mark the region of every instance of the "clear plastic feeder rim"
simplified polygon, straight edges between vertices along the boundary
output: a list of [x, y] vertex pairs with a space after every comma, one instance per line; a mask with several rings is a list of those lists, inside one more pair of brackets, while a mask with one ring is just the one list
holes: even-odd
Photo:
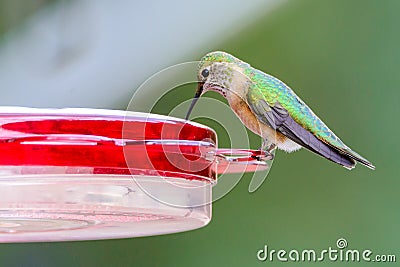
[[0, 107], [0, 242], [22, 242], [84, 240], [134, 237], [171, 233], [195, 229], [206, 225], [211, 219], [212, 186], [216, 181], [217, 174], [223, 172], [255, 171], [265, 167], [251, 156], [258, 152], [247, 150], [225, 150], [217, 148], [217, 137], [214, 131], [206, 126], [176, 118], [151, 114], [120, 111], [89, 109], [37, 109], [14, 107]]

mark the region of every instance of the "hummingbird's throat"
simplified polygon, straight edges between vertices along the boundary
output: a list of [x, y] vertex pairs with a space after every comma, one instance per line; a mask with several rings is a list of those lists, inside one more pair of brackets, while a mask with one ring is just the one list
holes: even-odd
[[225, 98], [227, 97], [227, 90], [219, 85], [213, 83], [209, 83], [199, 82], [198, 85], [195, 95], [193, 99], [186, 115], [185, 119], [188, 120], [191, 113], [200, 96], [204, 93], [208, 91], [212, 91], [216, 92], [220, 94]]
[[203, 86], [203, 88], [204, 92], [209, 91], [211, 91], [216, 92], [220, 94], [224, 97], [226, 98], [227, 97], [227, 93], [226, 89], [222, 87], [219, 85], [211, 83], [205, 83]]

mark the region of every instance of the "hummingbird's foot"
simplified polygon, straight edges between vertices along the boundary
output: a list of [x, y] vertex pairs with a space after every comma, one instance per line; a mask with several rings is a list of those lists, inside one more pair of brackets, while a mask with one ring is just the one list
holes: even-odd
[[272, 152], [275, 150], [276, 146], [277, 145], [271, 144], [266, 150], [265, 147], [261, 147], [259, 150], [260, 153], [257, 155], [252, 155], [252, 157], [259, 161], [265, 161], [272, 160], [274, 159], [274, 155]]
[[261, 154], [256, 155], [252, 155], [252, 158], [256, 159], [258, 161], [264, 161], [273, 160], [274, 158], [274, 154], [272, 154], [272, 153], [268, 151], [263, 151], [261, 148], [260, 150], [259, 149], [260, 153]]

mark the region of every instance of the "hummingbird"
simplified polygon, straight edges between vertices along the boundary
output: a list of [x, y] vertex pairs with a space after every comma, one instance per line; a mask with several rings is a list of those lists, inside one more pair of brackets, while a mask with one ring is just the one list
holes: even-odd
[[208, 91], [213, 91], [222, 95], [227, 101], [230, 107], [245, 126], [254, 133], [262, 137], [262, 145], [261, 149], [265, 155], [258, 160], [270, 159], [274, 157], [273, 152], [276, 148], [288, 152], [296, 151], [303, 147], [323, 157], [348, 169], [354, 168], [357, 162], [371, 169], [375, 169], [374, 165], [344, 144], [326, 125], [295, 93], [291, 88], [277, 78], [252, 67], [247, 63], [225, 52], [218, 51], [209, 53], [202, 57], [199, 63], [197, 72], [198, 86], [186, 116], [187, 121], [192, 110], [200, 96]]

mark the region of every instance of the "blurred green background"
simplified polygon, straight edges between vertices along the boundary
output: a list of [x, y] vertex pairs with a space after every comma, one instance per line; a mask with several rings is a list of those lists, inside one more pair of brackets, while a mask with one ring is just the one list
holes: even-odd
[[[375, 164], [376, 170], [372, 171], [360, 165], [351, 172], [304, 150], [290, 155], [279, 151], [266, 181], [259, 190], [252, 194], [248, 193], [249, 176], [245, 176], [231, 192], [213, 204], [213, 218], [210, 224], [203, 228], [189, 232], [160, 236], [118, 240], [54, 243], [20, 244], [0, 244], [0, 266], [224, 266], [281, 266], [285, 264], [280, 262], [259, 262], [256, 257], [257, 251], [267, 245], [273, 249], [309, 249], [322, 250], [335, 245], [337, 238], [346, 238], [351, 249], [369, 249], [378, 254], [396, 254], [399, 262], [400, 219], [399, 210], [400, 179], [397, 170], [399, 147], [397, 140], [400, 127], [398, 122], [400, 93], [400, 77], [397, 73], [400, 66], [399, 1], [354, 1], [339, 0], [335, 1], [302, 0], [285, 2], [271, 12], [267, 12], [254, 22], [234, 33], [216, 38], [200, 51], [190, 55], [192, 60], [199, 59], [203, 53], [212, 50], [223, 50], [233, 54], [254, 66], [278, 77], [291, 86], [296, 92], [348, 145]], [[300, 264], [315, 266], [364, 266], [366, 263], [326, 262]], [[183, 101], [192, 97], [193, 90], [177, 95]], [[398, 263], [370, 263], [369, 266], [397, 266]], [[254, 137], [253, 149], [258, 146], [258, 139]], [[128, 104], [122, 101], [115, 108]]]

